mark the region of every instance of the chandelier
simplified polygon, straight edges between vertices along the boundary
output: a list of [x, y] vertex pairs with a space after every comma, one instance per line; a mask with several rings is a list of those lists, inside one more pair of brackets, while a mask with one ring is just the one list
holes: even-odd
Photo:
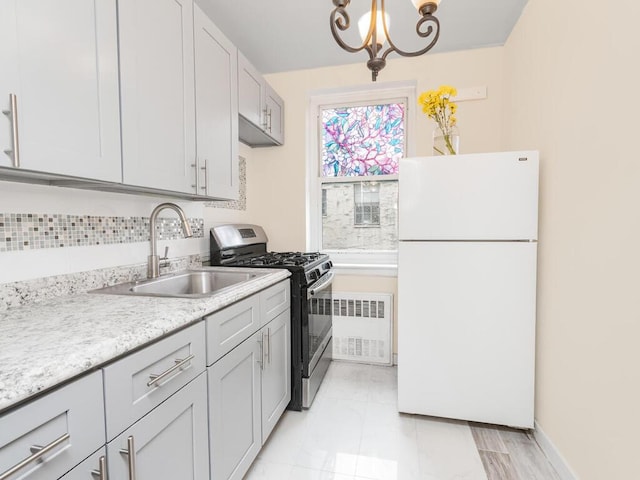
[[[379, 71], [385, 67], [387, 57], [392, 51], [402, 56], [409, 57], [419, 56], [429, 51], [438, 41], [440, 30], [440, 25], [438, 20], [434, 15], [441, 0], [411, 0], [421, 16], [416, 25], [416, 32], [419, 37], [429, 39], [431, 36], [430, 42], [422, 49], [412, 52], [403, 51], [394, 44], [389, 35], [389, 17], [385, 10], [385, 0], [380, 0], [380, 8], [378, 8], [378, 0], [371, 0], [371, 10], [360, 18], [358, 25], [362, 43], [359, 47], [353, 47], [344, 42], [340, 36], [339, 31], [344, 31], [350, 28], [350, 17], [346, 10], [351, 0], [333, 0], [334, 7], [330, 16], [330, 26], [333, 37], [341, 48], [352, 53], [366, 50], [369, 56], [367, 66], [372, 72], [372, 81], [376, 81]], [[389, 47], [383, 51], [384, 42], [388, 42]]]

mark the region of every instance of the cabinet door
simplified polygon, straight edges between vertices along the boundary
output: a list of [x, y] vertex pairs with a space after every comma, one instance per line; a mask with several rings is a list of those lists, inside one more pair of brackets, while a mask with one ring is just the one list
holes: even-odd
[[[104, 412], [102, 376], [100, 372], [94, 372], [6, 414], [0, 415], [0, 475], [22, 464], [22, 465], [10, 479], [47, 480], [58, 478], [104, 444]], [[47, 449], [40, 458], [33, 458], [38, 446]]]
[[213, 197], [228, 199], [237, 199], [239, 194], [238, 121], [237, 64], [237, 49], [217, 28], [201, 9], [195, 5], [194, 13], [195, 70], [197, 153], [199, 173], [198, 193]]
[[242, 54], [238, 51], [238, 92], [239, 114], [255, 125], [264, 130], [264, 81], [261, 74], [256, 70]]
[[195, 147], [194, 69], [193, 58], [193, 0], [126, 0], [118, 3], [122, 116], [123, 180], [127, 184], [196, 194]]
[[209, 420], [211, 451], [211, 477], [218, 480], [241, 480], [260, 450], [262, 444], [261, 437], [260, 370], [262, 362], [261, 333], [259, 332], [246, 340], [209, 368]]
[[[0, 78], [0, 110], [9, 110], [9, 94], [16, 94], [20, 155], [20, 167], [26, 169], [117, 182], [122, 181], [121, 170], [116, 0], [61, 0], [54, 2], [43, 0], [0, 0], [0, 63], [2, 67]], [[0, 115], [0, 166], [12, 166], [13, 162], [3, 150], [14, 150], [11, 132], [12, 122], [10, 116]]]
[[284, 102], [280, 96], [267, 84], [265, 86], [265, 103], [267, 115], [266, 122], [266, 131], [277, 143], [282, 144], [284, 143]]
[[116, 479], [131, 479], [129, 472], [133, 468], [136, 480], [178, 479], [183, 480], [209, 480], [206, 392], [206, 377], [204, 373], [198, 377], [124, 432], [107, 445], [109, 478]]
[[280, 418], [291, 398], [291, 383], [290, 310], [288, 309], [279, 315], [263, 329], [263, 336], [265, 344], [264, 367], [262, 373], [262, 442], [265, 442]]

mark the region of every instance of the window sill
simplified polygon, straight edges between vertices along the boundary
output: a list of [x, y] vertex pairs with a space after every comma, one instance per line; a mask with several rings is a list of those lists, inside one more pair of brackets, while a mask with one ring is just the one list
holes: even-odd
[[334, 263], [333, 268], [335, 273], [339, 275], [363, 275], [370, 276], [393, 277], [397, 277], [397, 265], [393, 264], [358, 264], [338, 263]]

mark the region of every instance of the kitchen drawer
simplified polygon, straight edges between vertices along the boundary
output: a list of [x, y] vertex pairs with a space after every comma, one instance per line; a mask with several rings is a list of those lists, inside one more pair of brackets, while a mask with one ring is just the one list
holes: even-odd
[[290, 307], [290, 282], [288, 279], [268, 288], [260, 293], [262, 327], [267, 324], [285, 310]]
[[207, 365], [211, 365], [255, 332], [261, 327], [260, 312], [260, 296], [257, 294], [230, 306], [205, 318], [206, 318], [207, 340]]
[[[165, 400], [205, 370], [205, 327], [203, 321], [151, 345], [116, 362], [104, 369], [106, 423], [107, 441], [112, 439], [140, 418]], [[154, 376], [159, 376], [154, 384]]]
[[0, 476], [33, 454], [31, 447], [46, 447], [60, 439], [60, 442], [47, 453], [43, 454], [40, 461], [35, 460], [7, 478], [11, 480], [23, 479], [28, 480], [51, 480], [59, 477], [81, 462], [105, 443], [102, 377], [100, 372], [94, 372], [15, 410], [0, 417]]

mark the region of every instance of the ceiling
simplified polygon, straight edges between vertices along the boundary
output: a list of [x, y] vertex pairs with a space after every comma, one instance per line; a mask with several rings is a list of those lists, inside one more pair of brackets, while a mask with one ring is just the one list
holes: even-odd
[[[365, 52], [349, 53], [341, 49], [332, 38], [329, 27], [329, 15], [334, 6], [331, 0], [195, 0], [224, 33], [262, 73], [270, 73], [352, 63], [365, 62], [369, 58]], [[432, 53], [503, 45], [521, 14], [528, 0], [442, 0], [436, 15], [440, 21], [441, 30], [440, 38]], [[418, 38], [414, 27], [419, 17], [410, 0], [387, 0], [386, 7], [391, 19], [390, 35], [397, 47], [406, 50], [417, 50], [427, 42]], [[347, 10], [352, 20], [352, 26], [343, 38], [353, 45], [358, 44], [357, 21], [372, 5], [368, 0], [352, 0]]]

